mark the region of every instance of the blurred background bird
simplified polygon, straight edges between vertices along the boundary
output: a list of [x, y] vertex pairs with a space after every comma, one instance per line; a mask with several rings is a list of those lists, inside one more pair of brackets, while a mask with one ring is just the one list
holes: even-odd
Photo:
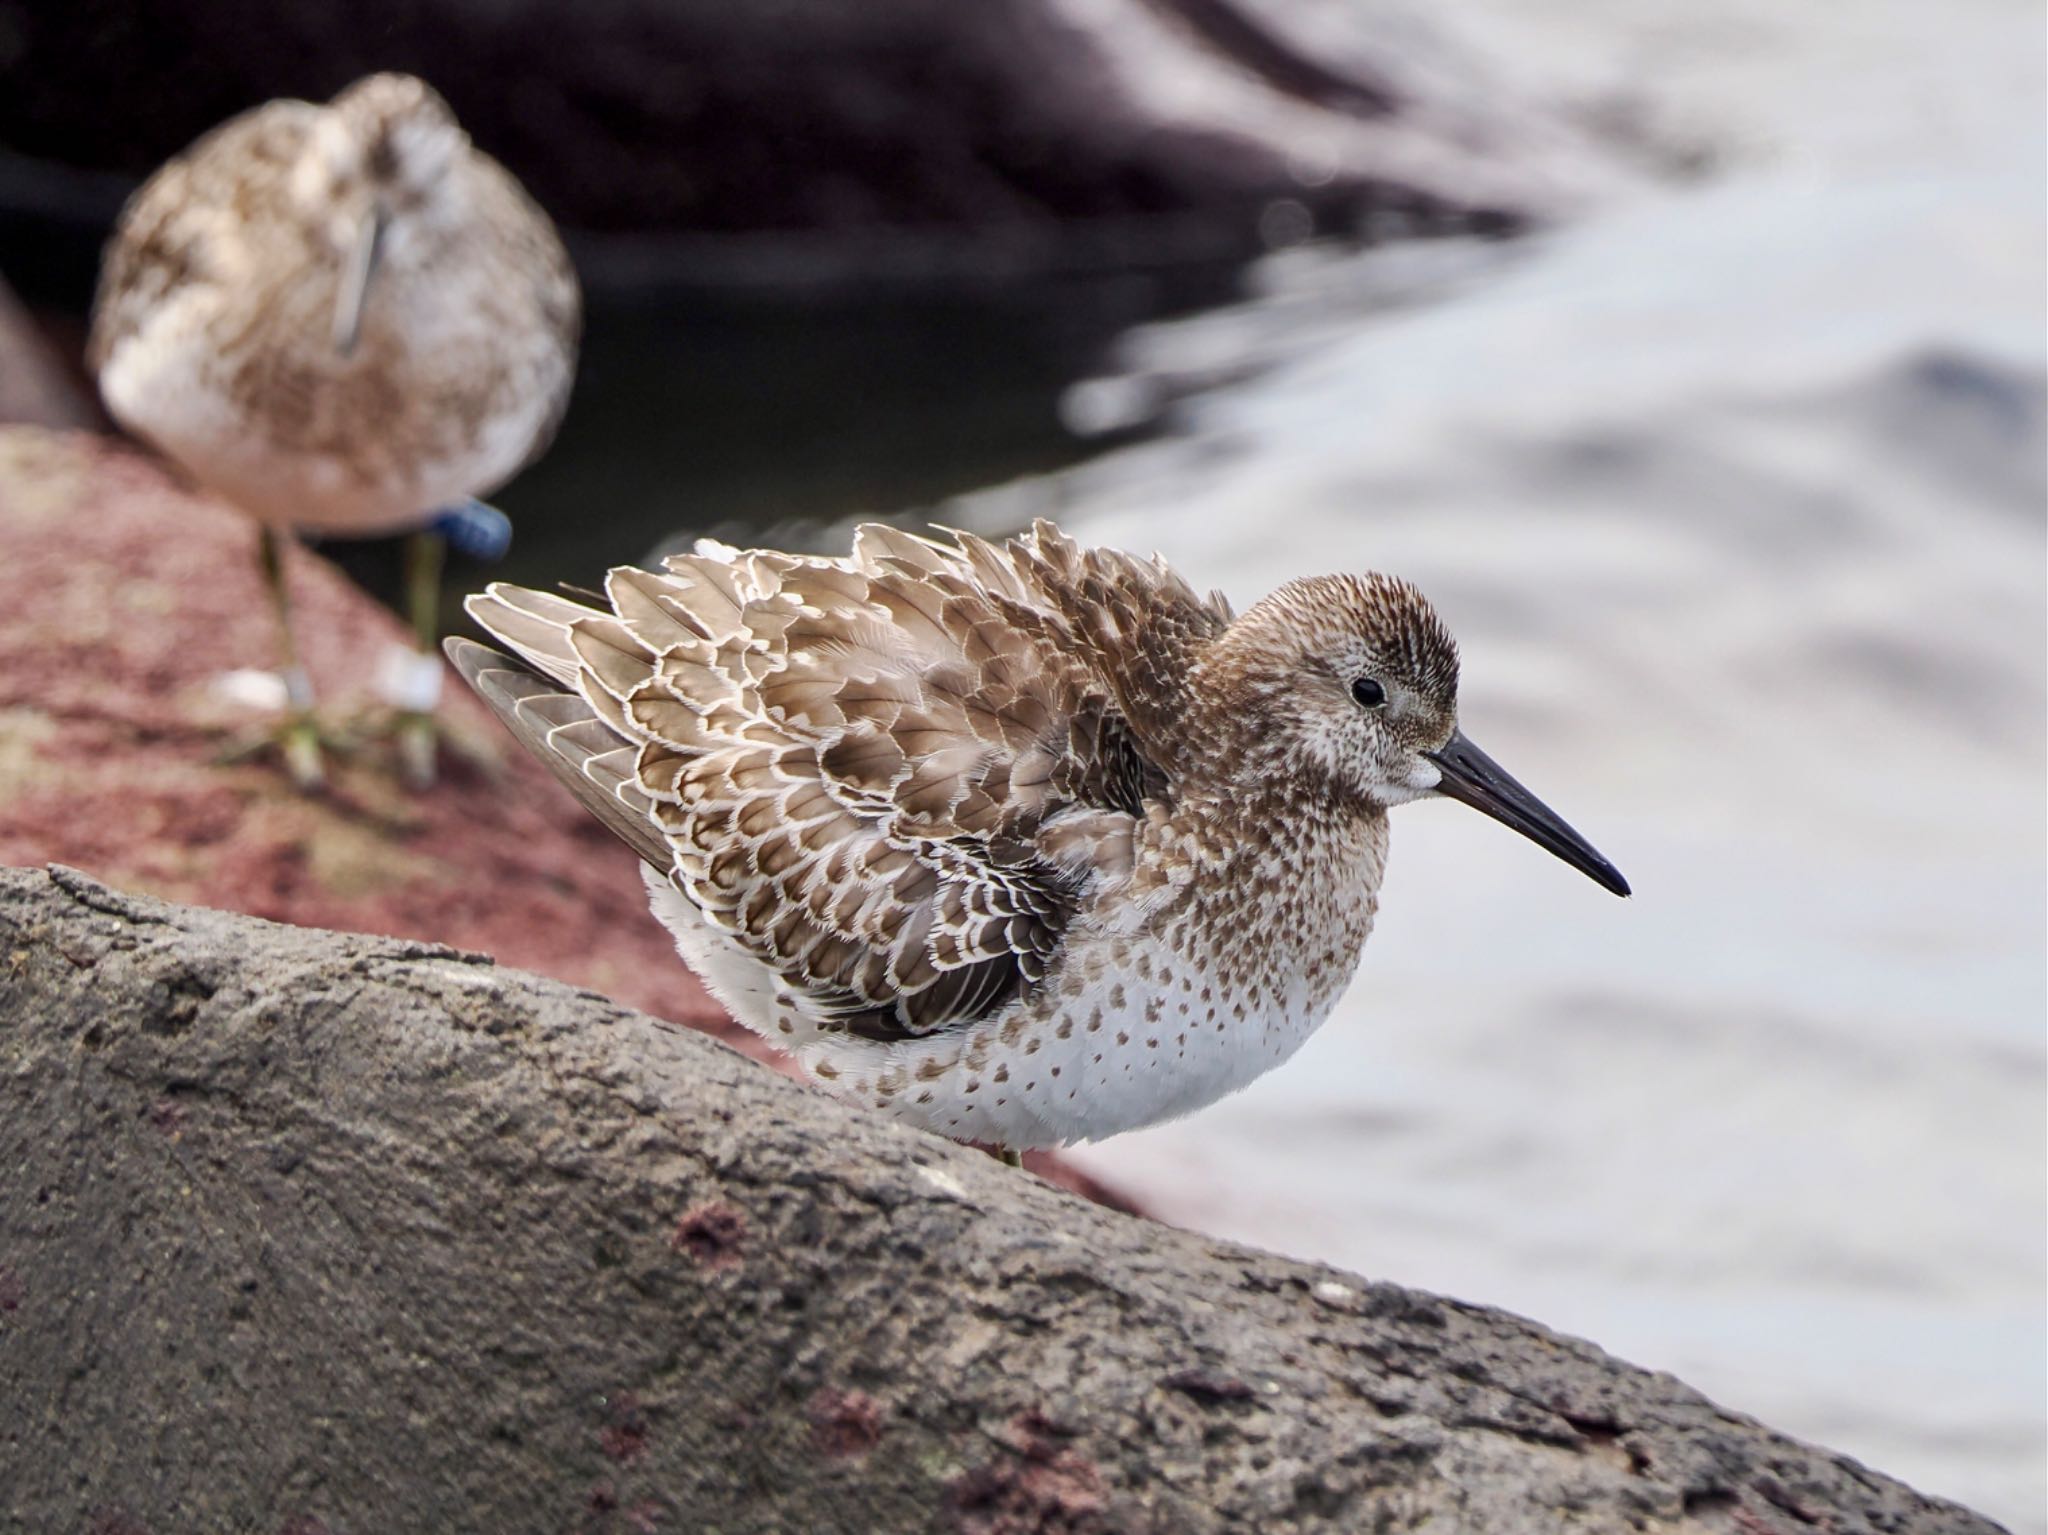
[[546, 448], [565, 410], [574, 370], [582, 307], [574, 270], [550, 219], [499, 164], [473, 147], [443, 99], [416, 77], [383, 73], [360, 80], [325, 105], [279, 99], [230, 120], [165, 165], [129, 201], [105, 254], [87, 354], [109, 412], [202, 484], [257, 519], [263, 572], [279, 618], [286, 712], [276, 736], [293, 779], [304, 788], [322, 782], [322, 732], [292, 632], [286, 553], [296, 532], [361, 538], [411, 529], [406, 585], [418, 650], [383, 669], [404, 776], [422, 786], [434, 777], [440, 662], [433, 649], [444, 539], [485, 555], [503, 551], [510, 524], [472, 498], [491, 492]]

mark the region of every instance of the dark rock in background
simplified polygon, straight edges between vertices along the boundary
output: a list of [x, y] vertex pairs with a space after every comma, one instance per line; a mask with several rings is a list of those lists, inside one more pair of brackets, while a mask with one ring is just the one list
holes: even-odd
[[90, 427], [99, 423], [99, 414], [84, 381], [66, 370], [57, 352], [49, 346], [30, 315], [24, 310], [4, 282], [0, 280], [0, 424], [16, 423], [58, 428]]
[[1503, 230], [1553, 207], [1578, 179], [1543, 149], [1544, 134], [1494, 99], [1459, 99], [1434, 76], [1406, 73], [1388, 58], [1324, 57], [1298, 25], [1298, 0], [1116, 0], [1084, 7], [1048, 0], [750, 0], [597, 0], [575, 6], [471, 0], [369, 0], [345, 6], [248, 0], [0, 0], [0, 147], [42, 163], [137, 178], [215, 122], [274, 95], [325, 98], [363, 72], [396, 67], [423, 74], [446, 94], [479, 143], [508, 162], [560, 220], [583, 229], [616, 232], [1023, 230], [1076, 221], [1149, 220], [1147, 241], [1206, 252], [1259, 239], [1258, 218], [1274, 198], [1457, 229]]

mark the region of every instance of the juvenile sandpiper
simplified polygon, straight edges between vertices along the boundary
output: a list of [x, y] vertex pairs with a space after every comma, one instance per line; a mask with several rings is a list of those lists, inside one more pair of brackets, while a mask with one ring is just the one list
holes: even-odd
[[514, 654], [450, 640], [450, 658], [504, 722], [641, 860], [653, 908], [688, 963], [736, 1019], [786, 1049], [827, 1088], [945, 1135], [1017, 1151], [1103, 1137], [1185, 1114], [1246, 1085], [1290, 1056], [1327, 1016], [1351, 977], [1375, 915], [1392, 807], [1434, 793], [1464, 800], [1623, 896], [1629, 887], [1613, 866], [1459, 731], [1456, 644], [1419, 591], [1384, 574], [1291, 581], [1237, 617], [1219, 594], [1202, 598], [1161, 562], [1082, 546], [1045, 522], [1001, 545], [963, 534], [939, 543], [879, 525], [860, 529], [849, 558], [806, 557], [702, 542], [661, 570], [613, 569], [602, 608], [498, 583], [468, 601], [469, 613]]
[[443, 531], [468, 532], [487, 545], [502, 531], [472, 498], [490, 493], [546, 448], [566, 407], [580, 328], [579, 285], [552, 223], [506, 170], [473, 147], [443, 100], [416, 77], [384, 73], [358, 81], [326, 105], [274, 100], [215, 128], [153, 175], [127, 204], [104, 256], [88, 356], [115, 419], [259, 523], [262, 569], [278, 614], [290, 712], [278, 737], [295, 778], [307, 787], [321, 780], [319, 737], [291, 629], [284, 556], [294, 530], [355, 538], [413, 530], [407, 576], [419, 658], [390, 688], [400, 709], [398, 741], [409, 777], [432, 776], [438, 657], [433, 654]]

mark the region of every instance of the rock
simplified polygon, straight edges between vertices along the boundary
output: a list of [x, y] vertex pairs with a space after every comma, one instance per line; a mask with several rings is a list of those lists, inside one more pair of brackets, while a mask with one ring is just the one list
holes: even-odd
[[[1219, 238], [1253, 245], [1275, 199], [1403, 224], [1501, 229], [1553, 210], [1607, 179], [1579, 139], [1475, 75], [1459, 73], [1421, 27], [1374, 14], [1343, 17], [1303, 0], [874, 0], [791, 0], [739, 6], [703, 0], [606, 0], [570, 9], [464, 0], [375, 0], [343, 10], [216, 0], [87, 1], [67, 8], [0, 0], [0, 34], [16, 41], [0, 100], [0, 141], [47, 162], [138, 177], [223, 117], [273, 95], [323, 98], [372, 68], [408, 68], [436, 83], [483, 146], [506, 160], [559, 219], [582, 228], [615, 231], [854, 231], [926, 228], [1032, 230], [1074, 221], [1155, 220], [1135, 243], [1213, 251]], [[1263, 233], [1284, 237], [1306, 215], [1296, 209]], [[207, 68], [166, 68], [166, 60], [205, 59]]]
[[1513, 1316], [1204, 1239], [1085, 1204], [988, 1159], [823, 1097], [695, 1036], [592, 995], [431, 944], [306, 931], [119, 894], [74, 872], [0, 870], [0, 1166], [0, 1486], [17, 1529], [650, 1531], [1271, 1532], [1384, 1529], [1987, 1535], [1995, 1525], [1717, 1407], [1669, 1376], [1647, 1373]]
[[0, 280], [0, 423], [24, 423], [56, 428], [79, 428], [97, 425], [98, 417], [92, 401], [65, 371], [5, 282]]

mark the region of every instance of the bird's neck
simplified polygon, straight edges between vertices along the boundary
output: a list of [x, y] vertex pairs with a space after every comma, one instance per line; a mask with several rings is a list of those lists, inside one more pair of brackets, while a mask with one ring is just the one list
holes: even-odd
[[1188, 828], [1192, 839], [1237, 875], [1255, 874], [1262, 865], [1280, 866], [1321, 883], [1367, 881], [1376, 886], [1386, 854], [1386, 815], [1385, 810], [1320, 778], [1276, 774], [1269, 777], [1241, 776], [1220, 788], [1208, 788], [1181, 801], [1174, 818]]
[[1306, 796], [1279, 784], [1228, 801], [1211, 798], [1181, 804], [1170, 818], [1177, 850], [1197, 864], [1174, 900], [1156, 918], [1156, 931], [1170, 946], [1212, 970], [1220, 983], [1269, 1012], [1319, 1021], [1347, 984], [1371, 929], [1387, 852], [1387, 824], [1383, 809], [1333, 796]]

